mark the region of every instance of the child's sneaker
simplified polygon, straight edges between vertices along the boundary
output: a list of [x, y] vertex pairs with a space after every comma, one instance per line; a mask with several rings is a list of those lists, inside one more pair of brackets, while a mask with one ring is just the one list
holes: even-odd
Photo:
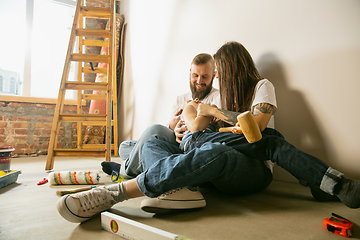
[[118, 193], [109, 190], [103, 187], [98, 187], [100, 188], [95, 188], [88, 191], [67, 195], [66, 195], [59, 199], [57, 204], [57, 208], [61, 216], [65, 219], [71, 222], [79, 223], [88, 220], [93, 216], [112, 207], [116, 202], [113, 197], [113, 195]]

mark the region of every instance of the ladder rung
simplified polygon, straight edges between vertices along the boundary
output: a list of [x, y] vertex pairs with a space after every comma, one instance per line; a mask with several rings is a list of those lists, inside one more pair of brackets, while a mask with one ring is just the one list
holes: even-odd
[[[106, 126], [106, 122], [104, 121], [99, 122], [101, 121], [87, 121], [82, 123], [85, 125], [90, 126]], [[115, 121], [111, 120], [111, 126], [114, 126], [114, 122]]]
[[107, 47], [109, 43], [108, 40], [103, 40], [87, 39], [83, 39], [82, 41], [82, 45], [89, 46], [103, 46]]
[[85, 123], [90, 122], [88, 123], [94, 122], [97, 124], [105, 123], [106, 121], [106, 114], [60, 114], [59, 117], [59, 121], [64, 122], [80, 122]]
[[82, 99], [85, 100], [106, 100], [106, 95], [100, 94], [82, 94]]
[[93, 90], [106, 91], [107, 89], [107, 83], [105, 82], [93, 82], [95, 83], [89, 82], [67, 82], [65, 83], [65, 87], [66, 89], [79, 90]]
[[105, 156], [105, 149], [54, 149], [54, 156], [90, 156], [101, 157]]
[[103, 18], [109, 18], [110, 16], [110, 9], [108, 8], [103, 8], [91, 7], [81, 6], [80, 11], [81, 14], [85, 17]]
[[85, 144], [81, 145], [82, 149], [90, 149], [99, 148], [97, 149], [105, 148], [105, 144]]
[[[105, 148], [105, 144], [83, 144], [82, 146], [81, 144], [82, 149], [86, 149], [101, 148]], [[115, 149], [115, 145], [113, 144], [111, 144], [111, 150], [114, 150]]]
[[83, 73], [102, 73], [106, 74], [107, 72], [107, 68], [102, 68], [94, 67], [95, 71], [92, 70], [91, 67], [83, 67], [82, 70]]
[[106, 126], [106, 121], [86, 121], [82, 122], [84, 124], [82, 125], [91, 126]]
[[108, 38], [110, 36], [110, 32], [108, 30], [104, 30], [86, 29], [76, 29], [76, 35], [79, 36], [91, 37]]
[[71, 61], [86, 62], [97, 62], [108, 63], [109, 61], [109, 57], [108, 55], [104, 55], [88, 54], [84, 54], [75, 53], [71, 54]]
[[[106, 121], [83, 121], [82, 124], [88, 126], [106, 126]], [[111, 126], [114, 126], [114, 122], [115, 121], [111, 120]]]

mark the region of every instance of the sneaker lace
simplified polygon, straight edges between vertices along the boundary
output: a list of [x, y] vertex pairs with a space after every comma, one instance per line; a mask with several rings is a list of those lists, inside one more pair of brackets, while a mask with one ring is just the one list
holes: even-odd
[[164, 197], [175, 193], [181, 190], [182, 188], [183, 190], [182, 186], [181, 188], [173, 189], [166, 192], [160, 195], [159, 197]]
[[107, 189], [103, 188], [94, 188], [93, 190], [81, 193], [78, 196], [78, 198], [82, 207], [84, 211], [89, 210], [92, 208], [99, 207], [97, 206], [102, 205], [115, 199], [113, 197], [111, 194]]

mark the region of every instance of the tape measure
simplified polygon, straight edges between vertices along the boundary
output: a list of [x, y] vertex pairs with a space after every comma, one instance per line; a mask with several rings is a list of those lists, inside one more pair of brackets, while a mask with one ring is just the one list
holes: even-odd
[[352, 236], [353, 227], [353, 223], [347, 219], [338, 215], [334, 213], [332, 213], [332, 217], [324, 219], [323, 222], [324, 228], [331, 232], [332, 232], [341, 236], [348, 237], [348, 238]]

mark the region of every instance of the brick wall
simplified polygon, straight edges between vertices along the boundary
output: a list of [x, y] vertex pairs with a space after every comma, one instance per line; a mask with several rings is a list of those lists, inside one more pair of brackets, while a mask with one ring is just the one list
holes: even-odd
[[[13, 157], [25, 155], [31, 155], [47, 154], [51, 131], [55, 107], [55, 104], [30, 103], [18, 102], [0, 102], [0, 146], [12, 146], [16, 149], [13, 153]], [[61, 148], [73, 148], [76, 146], [77, 136], [77, 132], [76, 123], [61, 123], [57, 146]], [[106, 20], [102, 19], [87, 19], [86, 27], [92, 29], [105, 29], [106, 24]], [[110, 7], [109, 0], [87, 0], [85, 5], [96, 7]], [[92, 47], [87, 46], [84, 53], [91, 54], [100, 54], [101, 47]], [[84, 82], [95, 82], [96, 74], [86, 73], [84, 77]], [[76, 106], [64, 106], [64, 112], [71, 113], [76, 113]], [[84, 112], [89, 112], [88, 108], [83, 108]], [[83, 135], [85, 130], [83, 126]]]
[[[34, 156], [42, 154], [47, 154], [55, 108], [55, 104], [32, 103], [10, 102], [0, 102], [0, 146], [11, 146], [15, 148], [13, 155], [14, 157], [27, 155], [28, 156]], [[76, 144], [77, 134], [76, 123], [62, 123], [59, 133], [57, 147], [62, 148], [73, 148]], [[76, 106], [64, 106], [64, 112], [69, 113], [76, 113]], [[88, 112], [88, 107], [83, 110]]]

